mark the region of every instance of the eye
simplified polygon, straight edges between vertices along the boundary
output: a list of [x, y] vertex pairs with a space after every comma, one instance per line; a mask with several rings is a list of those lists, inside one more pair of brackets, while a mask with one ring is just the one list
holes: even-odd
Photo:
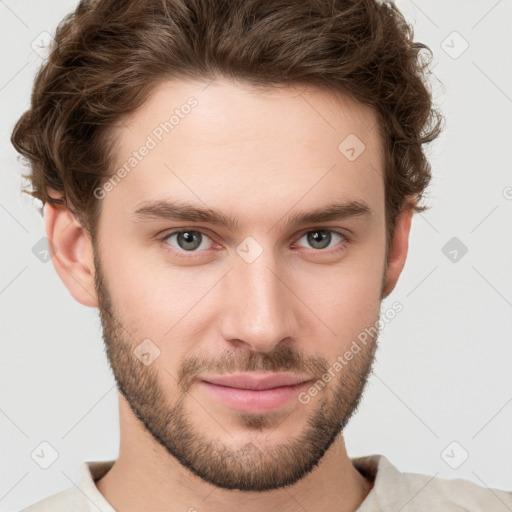
[[[179, 257], [190, 257], [215, 246], [218, 247], [212, 239], [202, 231], [181, 228], [167, 233], [159, 239], [164, 245], [165, 250]], [[317, 251], [324, 251], [330, 254], [339, 250], [343, 250], [349, 241], [348, 237], [338, 232], [327, 229], [317, 229], [308, 231], [298, 240], [306, 239], [307, 245]], [[332, 248], [333, 250], [327, 250]]]
[[341, 241], [341, 242], [345, 241], [346, 237], [338, 232], [329, 230], [319, 230], [313, 230], [308, 232], [301, 237], [301, 241], [305, 237], [307, 242], [313, 249], [320, 250], [324, 250], [328, 248], [332, 242]]
[[[200, 231], [192, 230], [177, 230], [167, 234], [162, 239], [162, 241], [175, 248], [178, 252], [182, 251], [189, 252], [197, 252], [198, 249], [205, 249], [209, 247], [205, 240], [211, 240], [208, 236]], [[174, 239], [174, 243], [168, 241]]]

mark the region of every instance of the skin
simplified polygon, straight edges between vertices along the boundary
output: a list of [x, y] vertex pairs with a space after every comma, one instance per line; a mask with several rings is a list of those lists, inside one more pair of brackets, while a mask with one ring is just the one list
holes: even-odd
[[[383, 151], [373, 111], [340, 95], [314, 89], [284, 88], [257, 92], [245, 85], [218, 78], [209, 85], [191, 81], [162, 82], [153, 92], [146, 103], [117, 128], [117, 170], [160, 124], [192, 95], [199, 104], [129, 173], [104, 196], [97, 240], [93, 240], [65, 206], [45, 205], [46, 234], [56, 248], [52, 259], [58, 274], [76, 301], [100, 310], [108, 358], [119, 387], [120, 447], [118, 460], [96, 486], [116, 510], [175, 511], [179, 510], [236, 511], [291, 511], [296, 509], [355, 511], [373, 486], [353, 466], [345, 448], [342, 430], [357, 407], [372, 365], [377, 342], [376, 336], [305, 405], [295, 398], [269, 414], [242, 413], [217, 401], [199, 382], [200, 376], [252, 371], [302, 373], [319, 380], [365, 328], [373, 327], [378, 322], [382, 299], [394, 289], [406, 260], [412, 212], [408, 207], [399, 217], [386, 262]], [[144, 201], [159, 199], [187, 202], [235, 216], [239, 225], [231, 228], [202, 221], [136, 218], [134, 213]], [[342, 219], [290, 226], [286, 221], [292, 214], [350, 200], [365, 201], [371, 213]], [[337, 147], [349, 134], [355, 134], [367, 147], [355, 161], [348, 160]], [[146, 366], [132, 352], [147, 337], [159, 351], [159, 356]], [[236, 252], [250, 235], [262, 252], [250, 263]], [[197, 244], [192, 251], [184, 239], [167, 233], [176, 228], [195, 233]], [[326, 247], [311, 232], [327, 235]]]

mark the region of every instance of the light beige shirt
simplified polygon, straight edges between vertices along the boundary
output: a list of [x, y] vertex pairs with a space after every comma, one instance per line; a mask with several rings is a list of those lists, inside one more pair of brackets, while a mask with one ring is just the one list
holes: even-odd
[[[512, 492], [487, 488], [463, 479], [448, 480], [415, 473], [401, 473], [384, 455], [372, 455], [352, 459], [353, 464], [363, 476], [375, 484], [356, 512], [487, 512], [512, 512]], [[106, 474], [115, 461], [86, 461], [81, 464], [77, 485], [50, 496], [22, 510], [22, 512], [116, 512], [99, 491], [94, 482]]]

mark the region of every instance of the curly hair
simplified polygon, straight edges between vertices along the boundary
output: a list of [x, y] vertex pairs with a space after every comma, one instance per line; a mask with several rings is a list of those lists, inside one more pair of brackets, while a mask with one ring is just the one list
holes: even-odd
[[[257, 88], [304, 85], [343, 94], [372, 108], [376, 115], [385, 153], [384, 171], [386, 224], [388, 245], [396, 224], [397, 215], [408, 205], [417, 212], [427, 209], [420, 202], [431, 179], [431, 167], [422, 147], [440, 134], [443, 118], [434, 106], [427, 80], [432, 53], [428, 46], [413, 41], [413, 30], [392, 2], [371, 0], [83, 0], [58, 25], [50, 54], [37, 73], [32, 92], [30, 109], [21, 115], [12, 132], [11, 143], [30, 163], [32, 191], [26, 192], [42, 201], [67, 204], [94, 241], [102, 203], [92, 192], [111, 175], [115, 152], [113, 129], [123, 116], [132, 113], [145, 102], [157, 84], [170, 79], [210, 80], [222, 76], [241, 81]], [[51, 196], [50, 189], [56, 191], [60, 197]]]

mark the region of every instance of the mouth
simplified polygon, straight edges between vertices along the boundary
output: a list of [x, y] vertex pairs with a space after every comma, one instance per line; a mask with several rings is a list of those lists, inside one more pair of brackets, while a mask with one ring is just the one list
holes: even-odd
[[241, 374], [218, 377], [203, 377], [200, 382], [203, 389], [213, 398], [231, 408], [243, 412], [257, 414], [264, 414], [281, 409], [295, 398], [297, 399], [298, 394], [310, 385], [312, 381], [310, 377], [302, 375], [284, 374], [257, 375], [253, 374]]

